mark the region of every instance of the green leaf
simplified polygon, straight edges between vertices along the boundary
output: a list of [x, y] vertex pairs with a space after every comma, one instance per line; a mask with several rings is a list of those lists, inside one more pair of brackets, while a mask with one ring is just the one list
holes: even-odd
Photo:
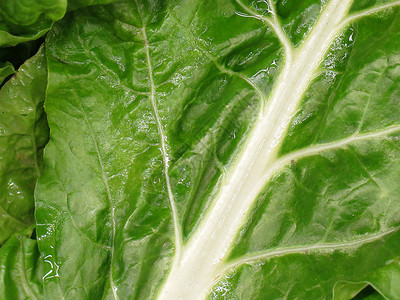
[[379, 300], [386, 299], [382, 296], [375, 290], [370, 286], [368, 286], [364, 289], [351, 300]]
[[340, 281], [335, 284], [333, 292], [333, 299], [351, 299], [358, 298], [362, 295], [368, 293], [370, 289], [373, 291], [375, 290], [371, 287], [366, 284], [368, 283], [362, 282], [356, 282]]
[[0, 249], [0, 298], [9, 300], [28, 299], [43, 299], [42, 276], [43, 270], [36, 241], [31, 239], [27, 235], [32, 234], [32, 229], [28, 229], [24, 234], [14, 234]]
[[11, 75], [15, 73], [16, 72], [12, 64], [8, 62], [4, 63], [0, 63], [0, 86], [6, 78]]
[[370, 281], [374, 288], [379, 291], [383, 295], [384, 295], [386, 299], [396, 299], [400, 297], [400, 289], [399, 285], [400, 277], [400, 265], [399, 261], [395, 261], [376, 271], [373, 277]]
[[84, 7], [95, 5], [101, 5], [108, 4], [113, 2], [117, 2], [117, 0], [69, 0], [68, 3], [68, 10], [74, 10], [79, 8]]
[[40, 38], [40, 39], [20, 44], [16, 46], [12, 47], [3, 47], [5, 48], [0, 47], [0, 62], [9, 62], [13, 65], [16, 70], [28, 59], [38, 52], [39, 48], [43, 43], [45, 38]]
[[37, 178], [40, 174], [42, 166], [42, 149], [48, 138], [48, 128], [43, 108], [47, 78], [46, 62], [43, 47], [36, 55], [21, 66], [16, 75], [5, 84], [0, 91], [0, 244], [7, 240], [9, 236], [30, 226], [34, 221], [33, 211], [34, 207], [33, 193]]
[[381, 7], [385, 5], [387, 5], [391, 6], [392, 4], [397, 2], [398, 1], [388, 0], [361, 0], [357, 1], [354, 1], [354, 2], [351, 7], [350, 12], [350, 13], [361, 12], [368, 9], [372, 9], [376, 7]]
[[2, 0], [0, 3], [0, 46], [14, 46], [20, 43], [37, 39], [49, 30], [54, 22], [62, 18], [66, 12], [67, 0]]
[[[47, 37], [48, 83], [46, 105], [51, 136], [45, 151], [45, 172], [39, 180], [35, 194], [39, 250], [49, 262], [45, 265], [44, 290], [47, 299], [205, 299], [350, 299], [370, 283], [383, 295], [395, 295], [393, 286], [400, 285], [399, 279], [387, 271], [387, 266], [400, 258], [400, 168], [400, 17], [399, 0], [355, 9], [351, 0], [303, 1], [289, 3], [285, 1], [183, 1], [129, 1], [74, 11], [61, 21]], [[388, 285], [384, 279], [386, 275], [394, 279]]]
[[34, 0], [2, 0], [0, 3], [0, 47], [10, 46], [14, 46], [20, 43], [36, 40], [47, 33], [52, 27], [55, 22], [63, 18], [67, 10], [73, 10], [82, 7], [104, 4], [115, 2], [115, 0]]

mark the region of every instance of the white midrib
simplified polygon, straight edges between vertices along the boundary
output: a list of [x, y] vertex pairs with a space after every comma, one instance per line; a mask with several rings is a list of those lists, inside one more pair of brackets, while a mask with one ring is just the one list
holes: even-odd
[[276, 152], [305, 91], [314, 77], [315, 72], [332, 42], [340, 30], [340, 24], [344, 18], [353, 0], [330, 0], [308, 37], [300, 48], [286, 61], [284, 69], [278, 80], [278, 83], [271, 95], [263, 113], [257, 121], [240, 157], [228, 176], [222, 184], [220, 192], [214, 201], [214, 205], [202, 221], [197, 230], [183, 249], [179, 261], [175, 261], [168, 277], [159, 294], [159, 299], [205, 299], [218, 275], [218, 270], [229, 250], [252, 205], [264, 185], [258, 183], [268, 171], [276, 159]]

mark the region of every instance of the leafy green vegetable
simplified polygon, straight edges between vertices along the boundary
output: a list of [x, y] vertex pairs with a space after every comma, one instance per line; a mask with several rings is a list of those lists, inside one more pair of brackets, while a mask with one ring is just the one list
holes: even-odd
[[0, 65], [0, 86], [6, 78], [10, 75], [14, 74], [15, 72], [15, 70], [12, 64], [8, 62], [1, 64]]
[[382, 268], [376, 271], [376, 272], [371, 280], [371, 284], [383, 295], [384, 295], [386, 299], [396, 299], [400, 297], [400, 286], [398, 285], [400, 278], [400, 265], [399, 261], [395, 261]]
[[218, 1], [123, 1], [110, 5], [76, 10], [57, 24], [47, 37], [48, 83], [46, 107], [52, 137], [45, 151], [45, 171], [36, 188], [36, 211], [39, 250], [49, 263], [45, 264], [44, 288], [47, 299], [128, 299], [281, 299], [350, 299], [371, 283], [384, 297], [396, 299], [399, 280], [393, 262], [400, 258], [400, 186], [400, 105], [400, 17], [399, 1], [379, 1], [365, 5], [348, 0], [310, 1]]
[[0, 46], [12, 46], [25, 41], [32, 41], [13, 47], [0, 48], [0, 80], [8, 77], [45, 38], [45, 44], [0, 90], [0, 245], [0, 299], [345, 299], [400, 299], [400, 108], [400, 0], [317, 0], [283, 1], [263, 0], [174, 1], [154, 0], [7, 0], [0, 3]]
[[118, 2], [115, 0], [69, 0], [68, 3], [68, 10], [74, 10], [79, 8], [88, 6], [104, 4], [108, 4], [114, 2]]
[[2, 0], [0, 3], [0, 47], [9, 46], [14, 46], [21, 43], [38, 39], [49, 31], [54, 23], [62, 18], [65, 14], [67, 10], [71, 10], [87, 6], [110, 3], [116, 1], [114, 0], [33, 0]]
[[0, 248], [0, 265], [2, 266], [0, 269], [0, 298], [9, 300], [18, 299], [43, 299], [42, 278], [43, 273], [42, 266], [42, 260], [40, 257], [36, 241], [31, 239], [27, 235], [32, 234], [32, 229], [28, 229], [24, 234], [16, 234], [9, 239], [6, 244]]
[[386, 299], [384, 298], [370, 286], [369, 286], [363, 290], [352, 299], [355, 300], [379, 300]]
[[8, 47], [0, 48], [0, 62], [5, 64], [9, 62], [13, 65], [15, 70], [16, 70], [28, 59], [35, 55], [44, 41], [44, 37], [40, 38], [40, 39], [20, 44], [16, 46], [12, 47]]
[[19, 43], [37, 39], [48, 31], [54, 22], [62, 18], [66, 12], [67, 0], [2, 0], [0, 3], [0, 46], [14, 46]]
[[45, 99], [45, 91], [47, 83], [47, 74], [46, 63], [43, 48], [37, 54], [23, 65], [15, 76], [4, 85], [0, 91], [0, 244], [4, 243], [11, 234], [25, 229], [34, 223], [34, 204], [33, 193], [37, 178], [40, 174], [42, 166], [42, 149], [48, 139], [48, 128], [43, 108], [43, 103]]

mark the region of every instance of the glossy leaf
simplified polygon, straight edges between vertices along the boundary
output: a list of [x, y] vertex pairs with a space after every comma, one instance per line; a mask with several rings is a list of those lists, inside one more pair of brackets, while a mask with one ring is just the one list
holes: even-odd
[[40, 47], [44, 41], [44, 37], [37, 40], [32, 41], [20, 44], [16, 46], [12, 47], [0, 47], [0, 61], [4, 63], [9, 61], [13, 66], [16, 71], [26, 60], [30, 58], [37, 53]]
[[368, 286], [364, 289], [351, 300], [380, 300], [385, 299], [385, 298], [370, 286]]
[[51, 137], [45, 151], [45, 171], [38, 183], [36, 193], [36, 212], [39, 250], [49, 263], [45, 263], [44, 290], [46, 299], [205, 299], [350, 299], [370, 284], [384, 297], [392, 297], [400, 284], [396, 271], [389, 267], [400, 258], [400, 136], [400, 1], [378, 1], [364, 5], [350, 0], [308, 1], [182, 1], [128, 1], [74, 11], [55, 27], [46, 40], [49, 77], [46, 102]]
[[42, 277], [43, 267], [36, 241], [29, 238], [29, 236], [32, 232], [32, 229], [28, 229], [24, 234], [14, 234], [0, 249], [0, 299], [14, 300], [23, 299], [43, 299]]
[[15, 70], [12, 64], [8, 62], [1, 64], [0, 65], [0, 86], [7, 77], [15, 73]]
[[14, 46], [20, 43], [36, 40], [47, 33], [52, 27], [54, 23], [62, 18], [65, 14], [67, 10], [71, 10], [87, 6], [111, 3], [116, 0], [28, 0], [2, 0], [0, 3], [0, 47], [9, 46]]
[[0, 46], [14, 46], [19, 43], [37, 39], [48, 31], [54, 22], [62, 18], [66, 12], [67, 0], [2, 0], [0, 3]]
[[42, 166], [42, 150], [48, 139], [48, 128], [43, 108], [47, 78], [46, 62], [43, 48], [36, 55], [21, 66], [16, 75], [3, 86], [0, 91], [0, 244], [7, 240], [10, 235], [25, 229], [34, 223], [34, 204], [33, 193], [37, 178], [40, 174]]
[[391, 263], [380, 269], [376, 272], [371, 280], [371, 285], [383, 295], [388, 299], [396, 299], [400, 297], [400, 288], [398, 284], [400, 277], [400, 265], [399, 261], [395, 261]]

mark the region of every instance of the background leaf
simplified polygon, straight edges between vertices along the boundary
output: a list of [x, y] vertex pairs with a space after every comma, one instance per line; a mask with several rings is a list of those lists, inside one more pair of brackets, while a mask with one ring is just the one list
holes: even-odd
[[0, 230], [0, 244], [7, 240], [10, 235], [31, 226], [34, 222], [34, 204], [33, 193], [37, 178], [40, 174], [42, 167], [42, 149], [48, 139], [48, 128], [43, 106], [47, 81], [47, 71], [43, 47], [36, 55], [21, 66], [16, 75], [3, 86], [0, 91]]
[[36, 241], [28, 237], [32, 234], [32, 227], [23, 233], [13, 235], [0, 249], [0, 299], [14, 300], [21, 299], [43, 299], [42, 275], [43, 275], [42, 259], [40, 257]]
[[12, 64], [8, 62], [1, 64], [0, 65], [0, 86], [6, 78], [10, 75], [14, 74], [15, 72], [14, 68]]
[[62, 18], [66, 12], [67, 0], [3, 0], [0, 4], [0, 46], [14, 46], [19, 43], [37, 39], [48, 31], [54, 22]]

